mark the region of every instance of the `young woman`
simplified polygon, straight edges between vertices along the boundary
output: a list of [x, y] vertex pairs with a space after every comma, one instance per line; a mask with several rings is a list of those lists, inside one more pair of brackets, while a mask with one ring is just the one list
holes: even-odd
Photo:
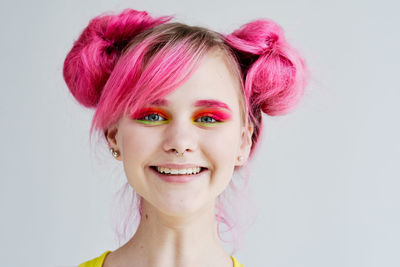
[[262, 112], [271, 115], [279, 115], [286, 112], [297, 103], [306, 84], [307, 73], [304, 61], [292, 47], [286, 42], [281, 28], [269, 19], [250, 22], [231, 34], [224, 35], [205, 28], [169, 22], [173, 17], [153, 18], [146, 13], [130, 9], [126, 9], [118, 15], [101, 15], [91, 20], [65, 59], [63, 74], [70, 91], [81, 105], [95, 109], [91, 131], [99, 133], [106, 139], [111, 152], [115, 159], [122, 162], [128, 183], [138, 196], [140, 220], [138, 228], [129, 241], [114, 251], [106, 251], [99, 257], [79, 265], [104, 267], [153, 266], [210, 266], [220, 267], [243, 266], [236, 259], [225, 252], [220, 242], [218, 226], [222, 223], [231, 226], [228, 214], [218, 199], [231, 182], [233, 173], [243, 167], [253, 153], [262, 130]]

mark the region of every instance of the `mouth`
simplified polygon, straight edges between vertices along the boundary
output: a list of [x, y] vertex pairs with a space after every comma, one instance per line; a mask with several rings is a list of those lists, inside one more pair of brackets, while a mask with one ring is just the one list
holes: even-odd
[[158, 166], [150, 166], [151, 169], [160, 174], [170, 176], [187, 176], [187, 175], [191, 176], [199, 174], [207, 170], [207, 168], [198, 166], [199, 167], [187, 168], [183, 168], [177, 169], [173, 168], [169, 168]]
[[207, 168], [202, 167], [198, 167], [179, 169], [172, 169], [163, 167], [155, 166], [150, 166], [149, 170], [150, 169], [161, 180], [170, 184], [185, 184], [194, 180], [196, 180], [204, 175], [208, 170]]

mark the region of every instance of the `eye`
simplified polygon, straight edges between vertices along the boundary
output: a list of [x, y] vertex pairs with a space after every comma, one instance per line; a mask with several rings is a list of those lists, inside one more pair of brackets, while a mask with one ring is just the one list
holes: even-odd
[[217, 120], [210, 116], [203, 116], [195, 120], [196, 122], [205, 123], [213, 123], [217, 122]]
[[163, 112], [152, 109], [147, 109], [139, 111], [136, 115], [133, 115], [132, 118], [138, 122], [145, 124], [154, 125], [164, 124], [169, 122], [169, 116]]
[[151, 113], [153, 114], [149, 114], [138, 120], [150, 121], [149, 122], [165, 121], [166, 119], [159, 114], [155, 113]]
[[229, 113], [224, 112], [219, 109], [214, 109], [210, 108], [208, 109], [204, 109], [199, 111], [194, 117], [194, 118], [193, 122], [197, 123], [203, 126], [215, 126], [219, 124], [223, 123], [229, 120], [231, 116]]

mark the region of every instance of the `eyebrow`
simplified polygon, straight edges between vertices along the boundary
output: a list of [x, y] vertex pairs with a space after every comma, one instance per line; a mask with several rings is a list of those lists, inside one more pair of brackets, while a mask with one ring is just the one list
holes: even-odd
[[228, 110], [231, 111], [231, 110], [228, 105], [220, 101], [216, 100], [197, 100], [194, 105], [197, 107], [201, 106], [206, 107], [212, 107], [223, 108]]
[[[195, 102], [194, 106], [197, 107], [212, 107], [223, 108], [228, 110], [231, 111], [231, 110], [228, 105], [223, 102], [216, 100], [212, 99], [209, 99], [205, 100], [199, 100]], [[160, 106], [168, 106], [169, 102], [167, 100], [163, 99], [159, 99], [152, 102], [151, 105]]]

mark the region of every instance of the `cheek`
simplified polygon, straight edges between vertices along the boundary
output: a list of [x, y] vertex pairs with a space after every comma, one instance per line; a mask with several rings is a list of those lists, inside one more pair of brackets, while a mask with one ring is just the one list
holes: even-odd
[[139, 162], [145, 154], [151, 151], [152, 146], [158, 145], [155, 142], [156, 138], [152, 138], [151, 132], [149, 136], [149, 131], [145, 131], [137, 127], [132, 126], [127, 129], [125, 129], [124, 134], [122, 138], [122, 152], [124, 156], [127, 160], [131, 160], [135, 157]]
[[237, 144], [236, 136], [234, 134], [227, 132], [226, 134], [219, 136], [213, 140], [212, 144], [212, 149], [216, 158], [219, 159], [232, 159], [234, 154], [236, 150]]
[[223, 159], [231, 161], [235, 158], [239, 145], [239, 127], [236, 123], [229, 125], [231, 127], [225, 127], [224, 129], [208, 139], [212, 141], [209, 146], [212, 147], [214, 153], [219, 159]]
[[239, 128], [234, 127], [230, 127], [225, 130], [220, 132], [217, 134], [213, 133], [207, 138], [202, 139], [209, 141], [203, 143], [204, 151], [212, 166], [213, 174], [210, 183], [214, 184], [215, 187], [218, 193], [222, 192], [230, 181], [232, 177], [236, 157], [239, 145]]
[[124, 133], [121, 139], [121, 143], [122, 145], [121, 150], [123, 157], [123, 162], [124, 168], [129, 184], [137, 191], [141, 191], [141, 187], [145, 186], [142, 181], [144, 176], [144, 166], [149, 163], [152, 153], [157, 146], [158, 148], [157, 140], [161, 139], [156, 137], [157, 131], [145, 131], [145, 128], [135, 127], [135, 125], [131, 125], [124, 129]]

